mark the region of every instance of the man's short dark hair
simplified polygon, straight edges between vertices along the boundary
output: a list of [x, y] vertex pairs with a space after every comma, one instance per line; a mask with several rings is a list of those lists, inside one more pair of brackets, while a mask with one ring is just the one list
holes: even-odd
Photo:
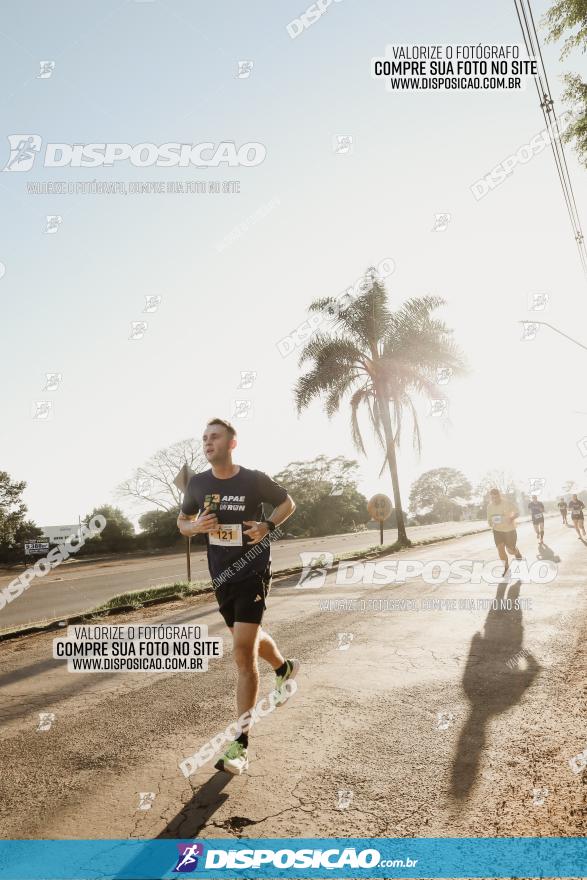
[[207, 426], [212, 425], [220, 425], [225, 427], [231, 437], [235, 437], [237, 432], [233, 425], [227, 421], [220, 418], [213, 418], [207, 422]]

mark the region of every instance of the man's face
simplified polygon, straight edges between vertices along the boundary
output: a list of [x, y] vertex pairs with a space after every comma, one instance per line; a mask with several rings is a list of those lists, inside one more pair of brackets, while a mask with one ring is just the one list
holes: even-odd
[[535, 502], [537, 501], [537, 497], [536, 495], [532, 495], [532, 501]]
[[203, 448], [205, 456], [210, 464], [219, 464], [227, 461], [230, 457], [230, 453], [236, 444], [236, 440], [231, 436], [226, 428], [222, 425], [216, 424], [206, 426], [203, 435]]

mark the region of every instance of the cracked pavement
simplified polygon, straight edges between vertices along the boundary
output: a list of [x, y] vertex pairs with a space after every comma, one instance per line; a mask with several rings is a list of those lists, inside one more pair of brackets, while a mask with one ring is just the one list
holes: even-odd
[[[3, 838], [309, 837], [584, 835], [587, 810], [587, 776], [570, 770], [568, 759], [587, 748], [586, 547], [570, 528], [548, 519], [546, 542], [560, 556], [559, 575], [551, 584], [426, 585], [419, 578], [402, 585], [336, 587], [332, 573], [322, 588], [297, 590], [297, 577], [274, 581], [264, 624], [286, 654], [302, 660], [296, 695], [251, 729], [249, 772], [237, 778], [214, 770], [212, 760], [186, 780], [177, 764], [236, 719], [234, 668], [228, 634], [210, 595], [106, 619], [108, 625], [138, 621], [208, 623], [210, 634], [225, 636], [225, 657], [210, 661], [209, 672], [73, 674], [51, 656], [53, 632], [0, 643], [0, 825]], [[517, 610], [324, 611], [319, 603], [331, 598], [492, 599], [496, 594], [532, 600], [530, 609]], [[403, 551], [401, 557], [422, 560], [495, 560], [496, 552], [488, 532]], [[536, 542], [529, 524], [519, 527], [520, 547], [530, 563], [536, 556]], [[273, 688], [273, 672], [260, 660], [262, 696]], [[37, 732], [40, 711], [56, 714], [49, 731]], [[139, 792], [155, 792], [151, 809], [139, 810]], [[348, 650], [338, 648], [338, 632], [354, 633]], [[533, 791], [548, 788], [543, 805], [535, 805]], [[340, 790], [352, 793], [343, 804]], [[523, 651], [520, 661], [507, 664]]]

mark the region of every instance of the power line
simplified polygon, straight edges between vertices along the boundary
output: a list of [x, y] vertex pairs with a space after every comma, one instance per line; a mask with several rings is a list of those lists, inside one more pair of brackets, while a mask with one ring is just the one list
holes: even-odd
[[534, 321], [521, 320], [517, 323], [528, 324], [535, 324], [539, 326], [545, 326], [547, 327], [556, 333], [564, 337], [578, 346], [587, 351], [587, 346], [570, 336], [566, 333], [547, 322], [534, 320]]
[[[516, 10], [528, 56], [537, 61], [538, 71], [534, 79], [541, 109], [545, 120], [557, 171], [584, 273], [587, 278], [587, 254], [577, 206], [570, 176], [560, 130], [540, 45], [529, 0], [514, 0]], [[526, 14], [525, 4], [528, 10]]]

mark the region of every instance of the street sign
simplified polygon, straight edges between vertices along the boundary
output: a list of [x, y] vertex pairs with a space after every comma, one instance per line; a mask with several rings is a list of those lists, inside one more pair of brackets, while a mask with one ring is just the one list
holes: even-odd
[[184, 494], [191, 477], [196, 473], [185, 463], [180, 470], [173, 481], [174, 485]]
[[[195, 475], [195, 472], [185, 462], [173, 481], [174, 485], [184, 494], [191, 477]], [[188, 582], [191, 582], [191, 537], [186, 537], [186, 554], [187, 576]]]
[[383, 523], [391, 514], [393, 507], [391, 499], [387, 496], [383, 494], [375, 494], [369, 501], [367, 505], [368, 511], [372, 519], [379, 522], [380, 528], [380, 544], [383, 545]]
[[37, 555], [41, 556], [47, 554], [49, 551], [49, 541], [31, 541], [24, 544], [25, 555], [30, 556]]
[[393, 509], [392, 501], [389, 497], [383, 494], [375, 494], [369, 501], [367, 507], [372, 519], [379, 522], [384, 522], [390, 515]]
[[42, 527], [42, 537], [46, 540], [53, 544], [61, 545], [64, 544], [71, 535], [79, 536], [80, 526], [78, 522], [76, 524], [46, 527]]

